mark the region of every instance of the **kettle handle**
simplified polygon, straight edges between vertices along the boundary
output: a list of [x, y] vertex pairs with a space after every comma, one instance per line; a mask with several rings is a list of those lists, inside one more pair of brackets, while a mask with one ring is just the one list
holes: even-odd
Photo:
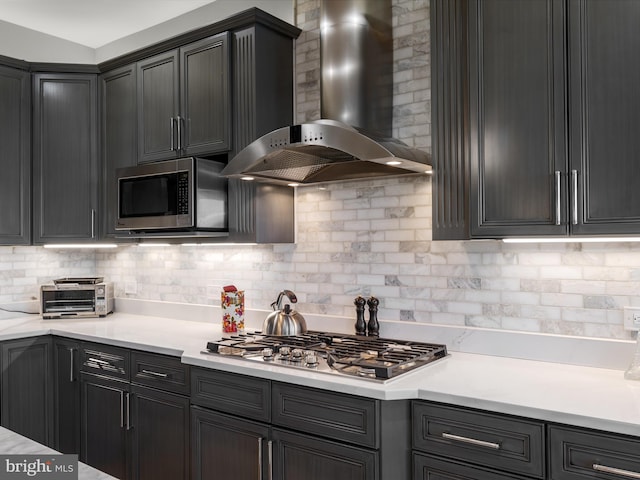
[[282, 297], [286, 295], [292, 303], [297, 303], [297, 298], [295, 294], [290, 290], [284, 290], [279, 293], [279, 294], [276, 301], [271, 304], [271, 308], [272, 307], [274, 311], [277, 310], [281, 310], [281, 305]]

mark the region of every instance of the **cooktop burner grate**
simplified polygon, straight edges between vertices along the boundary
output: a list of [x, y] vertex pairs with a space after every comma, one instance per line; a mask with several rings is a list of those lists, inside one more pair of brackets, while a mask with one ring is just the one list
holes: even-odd
[[336, 372], [370, 379], [387, 380], [445, 357], [447, 353], [445, 345], [371, 337], [310, 331], [302, 335], [281, 337], [277, 336], [263, 335], [259, 332], [236, 334], [224, 337], [219, 340], [208, 342], [206, 353], [240, 357], [256, 361], [264, 361], [293, 367]]

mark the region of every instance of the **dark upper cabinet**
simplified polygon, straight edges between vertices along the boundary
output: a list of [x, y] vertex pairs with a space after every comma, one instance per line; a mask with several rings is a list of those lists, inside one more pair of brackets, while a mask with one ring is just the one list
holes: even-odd
[[181, 114], [178, 122], [179, 146], [186, 155], [197, 155], [228, 151], [230, 147], [230, 111], [229, 72], [228, 33], [224, 33], [198, 41], [179, 49], [180, 58]]
[[137, 66], [138, 129], [138, 157], [140, 162], [163, 160], [177, 157], [176, 122], [179, 112], [179, 89], [178, 52], [174, 51], [164, 53], [139, 62]]
[[104, 202], [105, 210], [104, 215], [105, 223], [103, 227], [106, 236], [112, 236], [116, 234], [115, 227], [117, 216], [117, 187], [115, 173], [117, 168], [137, 165], [137, 119], [136, 96], [136, 65], [132, 64], [103, 74], [100, 79], [101, 115], [101, 136], [102, 158], [104, 170]]
[[640, 70], [633, 59], [640, 42], [633, 20], [640, 14], [640, 5], [634, 1], [619, 2], [528, 0], [515, 2], [500, 0], [432, 0], [433, 154], [435, 164], [433, 186], [433, 238], [437, 240], [521, 236], [596, 234], [629, 234], [639, 232], [640, 208], [634, 186], [640, 178], [640, 165], [632, 159], [640, 144], [633, 127], [640, 124], [640, 94], [634, 87], [640, 79]]
[[640, 136], [637, 131], [640, 126], [640, 66], [637, 60], [640, 49], [640, 33], [637, 28], [640, 15], [640, 3], [633, 0], [607, 2], [568, 0], [569, 36], [569, 68], [570, 142], [569, 149], [572, 204], [570, 219], [572, 232], [578, 234], [640, 234], [640, 192], [637, 186], [640, 179], [640, 163], [637, 158], [640, 147]]
[[4, 207], [0, 218], [0, 244], [14, 245], [19, 244], [29, 244], [31, 240], [31, 89], [30, 74], [26, 71], [0, 66], [0, 164], [2, 164], [2, 175], [0, 175], [0, 203]]
[[37, 244], [66, 241], [95, 241], [100, 235], [98, 208], [99, 188], [97, 93], [97, 76], [93, 74], [76, 74], [38, 73], [33, 75], [33, 242]]
[[214, 153], [228, 150], [230, 143], [230, 116], [228, 34], [222, 33], [185, 46], [138, 62], [137, 67], [138, 127], [138, 161], [144, 162], [170, 159], [182, 156]]
[[520, 235], [565, 234], [567, 229], [561, 206], [567, 201], [557, 195], [566, 195], [566, 190], [556, 184], [556, 178], [565, 176], [566, 168], [564, 93], [564, 31], [562, 2], [554, 1], [526, 0], [515, 2], [498, 0], [469, 1], [469, 123], [470, 143], [469, 154], [471, 182], [471, 237], [486, 237]]
[[1, 422], [2, 426], [44, 445], [51, 446], [53, 441], [53, 417], [51, 397], [53, 389], [51, 361], [51, 340], [49, 336], [7, 341], [0, 344], [2, 364], [2, 395]]

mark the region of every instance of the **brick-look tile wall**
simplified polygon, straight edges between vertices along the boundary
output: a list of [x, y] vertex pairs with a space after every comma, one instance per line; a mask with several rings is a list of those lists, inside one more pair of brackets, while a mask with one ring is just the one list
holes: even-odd
[[[354, 317], [353, 299], [357, 294], [378, 296], [381, 300], [380, 318], [397, 320], [612, 338], [631, 338], [623, 329], [622, 306], [640, 306], [640, 244], [505, 245], [497, 241], [463, 242], [431, 242], [431, 183], [429, 177], [407, 177], [300, 187], [297, 192], [298, 242], [294, 245], [145, 248], [121, 246], [116, 252], [90, 253], [47, 251], [38, 247], [0, 247], [0, 303], [25, 300], [37, 296], [38, 283], [61, 275], [101, 274], [115, 282], [118, 295], [124, 296], [125, 282], [137, 282], [137, 298], [204, 304], [219, 302], [208, 286], [233, 283], [246, 291], [248, 308], [267, 309], [281, 288], [290, 288], [300, 297], [299, 311]], [[393, 0], [395, 51], [394, 131], [401, 140], [429, 151], [430, 147], [429, 109], [428, 0]], [[297, 122], [319, 118], [318, 0], [297, 0], [296, 21], [304, 30], [296, 45]]]

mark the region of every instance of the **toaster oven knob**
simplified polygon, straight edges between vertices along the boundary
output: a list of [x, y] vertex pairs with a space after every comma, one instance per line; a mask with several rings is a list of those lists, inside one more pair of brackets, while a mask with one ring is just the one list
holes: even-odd
[[291, 360], [295, 362], [301, 362], [303, 359], [303, 350], [301, 349], [293, 349], [291, 352]]
[[273, 360], [273, 349], [271, 348], [264, 348], [262, 351], [262, 356], [264, 360]]

